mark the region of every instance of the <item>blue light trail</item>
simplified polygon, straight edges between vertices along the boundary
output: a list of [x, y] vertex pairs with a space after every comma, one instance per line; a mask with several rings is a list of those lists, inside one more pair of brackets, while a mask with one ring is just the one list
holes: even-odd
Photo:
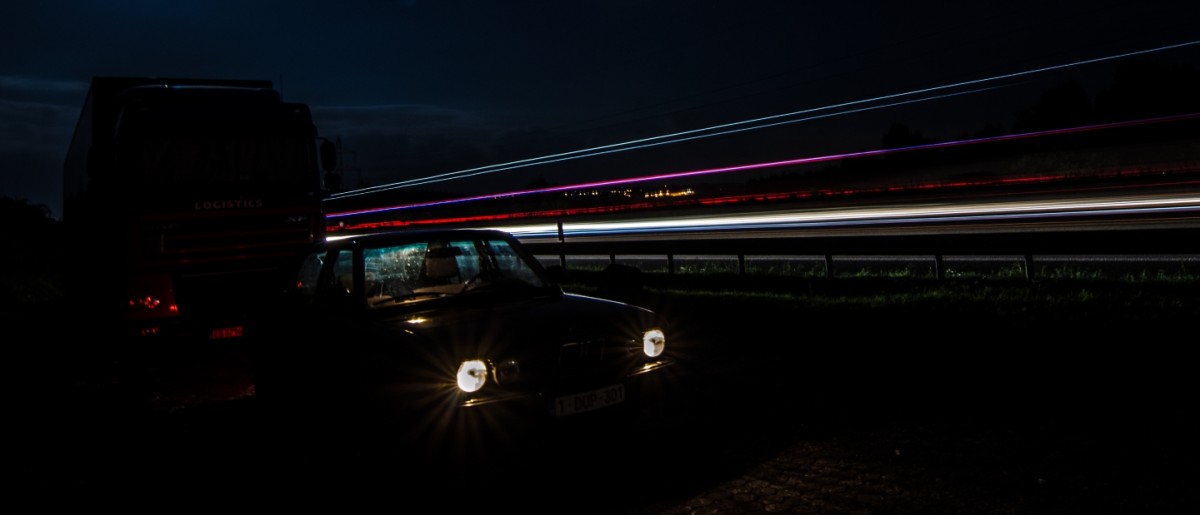
[[514, 197], [536, 194], [615, 186], [642, 182], [684, 178], [697, 176], [817, 163], [845, 159], [875, 156], [929, 149], [942, 148], [1082, 132], [1200, 118], [1200, 113], [1193, 113], [1148, 119], [1117, 122], [988, 137], [926, 144], [899, 148], [879, 149], [856, 152], [808, 157], [786, 160], [731, 166], [594, 182], [440, 200], [357, 210], [327, 213], [326, 218], [331, 219], [409, 209], [432, 207], [458, 203]]
[[[372, 193], [428, 184], [581, 158], [627, 151], [764, 128], [881, 108], [914, 103], [994, 89], [993, 87], [940, 95], [876, 106], [848, 110], [794, 120], [771, 123], [748, 127], [743, 126], [772, 120], [927, 93], [1015, 78], [1074, 67], [1197, 45], [1200, 41], [1188, 42], [1067, 63], [950, 84], [846, 102], [714, 126], [607, 145], [434, 175], [338, 193], [329, 198], [334, 199], [364, 195]], [[523, 194], [527, 192], [515, 192], [471, 198], [476, 199]], [[610, 185], [608, 181], [575, 187], [591, 187], [599, 184]]]

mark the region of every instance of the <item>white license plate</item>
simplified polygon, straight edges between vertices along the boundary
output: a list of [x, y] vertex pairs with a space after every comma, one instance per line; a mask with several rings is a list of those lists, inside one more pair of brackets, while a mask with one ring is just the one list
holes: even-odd
[[554, 411], [555, 416], [565, 416], [595, 410], [623, 402], [625, 398], [625, 392], [622, 383], [608, 387], [581, 393], [555, 398]]

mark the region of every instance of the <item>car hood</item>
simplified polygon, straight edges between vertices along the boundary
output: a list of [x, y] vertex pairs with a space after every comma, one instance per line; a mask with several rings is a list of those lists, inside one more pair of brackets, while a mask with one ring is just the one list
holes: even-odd
[[467, 302], [425, 310], [409, 312], [378, 321], [404, 332], [422, 336], [435, 344], [452, 344], [461, 352], [483, 356], [518, 352], [544, 346], [559, 346], [565, 343], [601, 340], [627, 340], [640, 336], [641, 332], [658, 325], [655, 313], [641, 307], [610, 300], [569, 293], [558, 296], [545, 296], [513, 300], [498, 304], [474, 304]]

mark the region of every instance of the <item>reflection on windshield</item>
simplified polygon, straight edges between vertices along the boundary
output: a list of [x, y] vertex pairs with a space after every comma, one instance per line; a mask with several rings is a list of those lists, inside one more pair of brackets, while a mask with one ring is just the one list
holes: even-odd
[[531, 265], [504, 240], [447, 240], [417, 242], [364, 250], [364, 292], [370, 306], [419, 301], [443, 296], [466, 294], [479, 291], [508, 291], [514, 289], [528, 290], [547, 286]]

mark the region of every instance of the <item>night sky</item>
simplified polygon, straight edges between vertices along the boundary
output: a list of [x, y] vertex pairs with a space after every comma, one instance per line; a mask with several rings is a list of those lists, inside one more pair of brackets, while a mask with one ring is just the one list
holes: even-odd
[[[745, 121], [831, 106], [819, 119], [789, 122], [787, 134], [755, 128], [755, 139], [712, 138], [704, 149], [732, 160], [782, 155], [756, 146], [781, 139], [793, 157], [877, 148], [890, 123], [904, 123], [931, 137], [950, 139], [991, 125], [1010, 126], [1015, 112], [1037, 100], [1039, 94], [1068, 76], [1100, 89], [1111, 76], [1112, 56], [1183, 45], [1144, 56], [1200, 67], [1200, 6], [1194, 2], [1035, 1], [969, 2], [632, 1], [371, 0], [329, 1], [113, 1], [9, 0], [0, 7], [0, 163], [0, 194], [48, 206], [55, 217], [60, 213], [62, 163], [90, 78], [97, 75], [270, 79], [288, 100], [310, 104], [321, 136], [342, 140], [347, 187], [376, 185], [496, 163]], [[663, 148], [604, 167], [564, 164], [479, 176], [438, 186], [470, 193], [521, 189], [533, 174], [560, 185], [600, 179], [602, 174], [638, 175], [706, 165], [699, 152]]]

